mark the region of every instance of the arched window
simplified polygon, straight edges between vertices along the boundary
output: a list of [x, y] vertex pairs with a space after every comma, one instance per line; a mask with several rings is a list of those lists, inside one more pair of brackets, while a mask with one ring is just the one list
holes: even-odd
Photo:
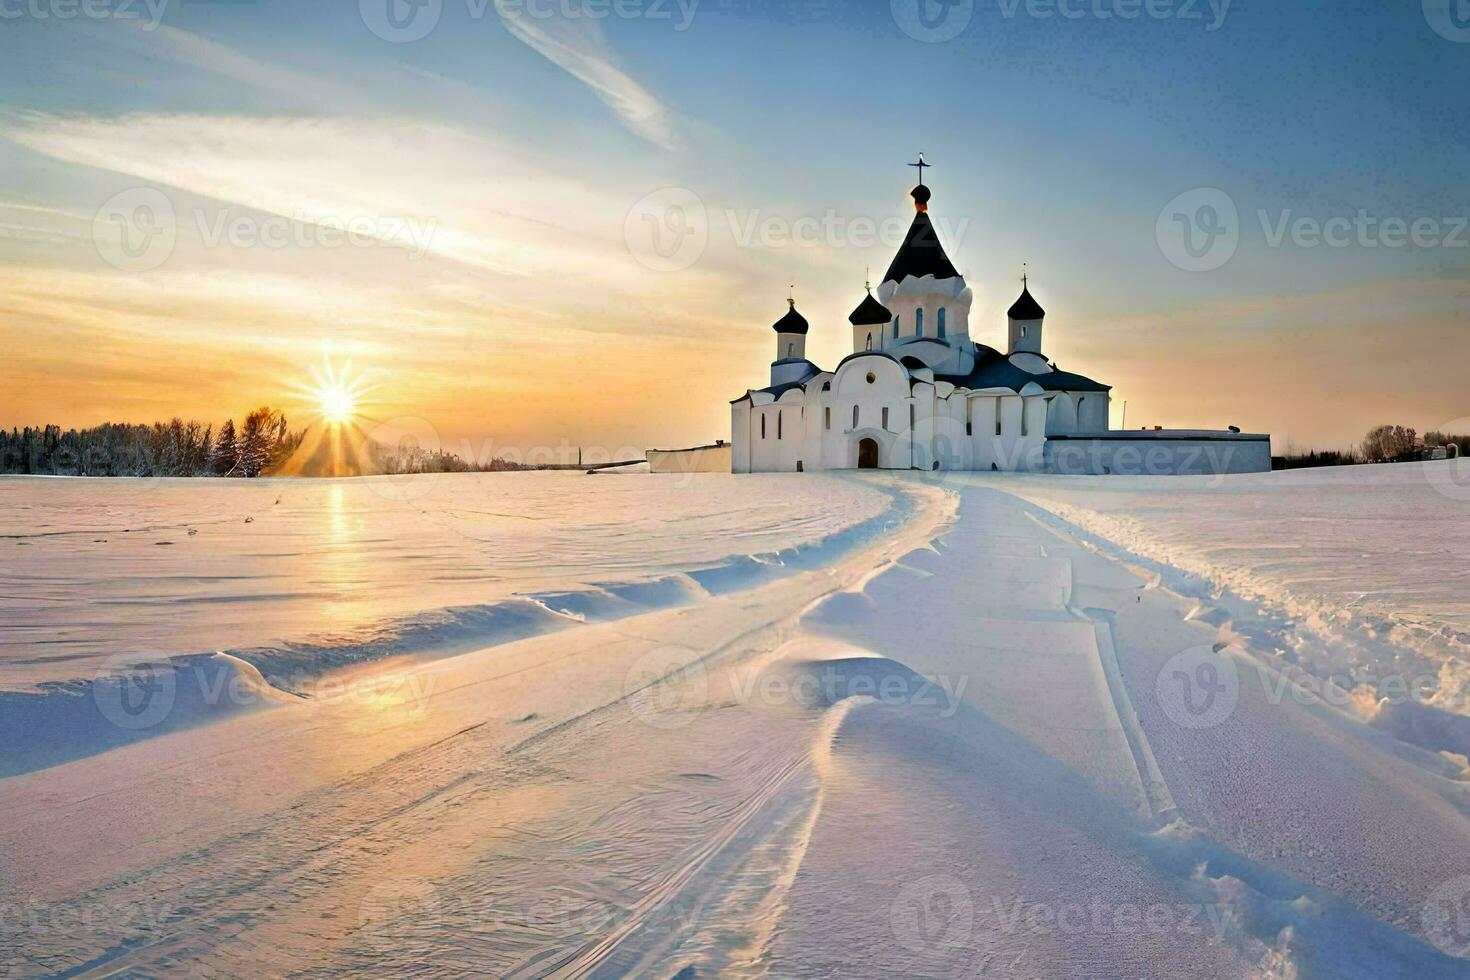
[[892, 327], [892, 336], [895, 340], [899, 337], [901, 317], [899, 316], [895, 316]]
[[777, 440], [781, 439], [783, 436], [783, 426], [784, 412], [779, 410], [778, 409], [777, 418]]
[[789, 359], [794, 356], [794, 343], [788, 343], [787, 351], [786, 355]]
[[853, 410], [853, 416], [852, 427], [855, 431], [859, 426], [859, 406], [854, 403]]
[[942, 307], [938, 309], [937, 318], [937, 337], [942, 340], [946, 338], [946, 308]]
[[924, 315], [924, 309], [920, 307], [916, 309], [915, 324], [915, 337], [923, 337]]
[[881, 411], [881, 425], [884, 430], [888, 430], [889, 412], [888, 407], [884, 406]]
[[760, 435], [762, 439], [766, 438], [766, 413], [761, 413], [760, 420]]
[[873, 348], [873, 336], [870, 332], [867, 336], [866, 350], [871, 351]]

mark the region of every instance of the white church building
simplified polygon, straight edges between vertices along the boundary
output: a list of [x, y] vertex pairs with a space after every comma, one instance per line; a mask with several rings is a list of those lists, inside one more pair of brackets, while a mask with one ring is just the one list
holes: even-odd
[[1248, 472], [1270, 469], [1270, 436], [1227, 430], [1109, 430], [1111, 386], [1060, 368], [1044, 354], [1044, 311], [1026, 285], [1008, 312], [1005, 351], [972, 340], [970, 316], [974, 293], [946, 254], [928, 213], [931, 191], [921, 181], [911, 192], [917, 214], [875, 295], [871, 289], [849, 316], [853, 350], [832, 370], [825, 370], [805, 358], [809, 323], [789, 300], [790, 308], [773, 326], [777, 347], [768, 386], [750, 390], [731, 403], [731, 470], [736, 473], [810, 471], [853, 468], [1162, 474]]

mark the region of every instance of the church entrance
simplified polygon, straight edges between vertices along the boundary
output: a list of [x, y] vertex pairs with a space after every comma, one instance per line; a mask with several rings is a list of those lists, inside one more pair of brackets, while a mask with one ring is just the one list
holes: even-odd
[[858, 469], [874, 469], [878, 467], [878, 444], [873, 438], [864, 438], [859, 442], [858, 451]]

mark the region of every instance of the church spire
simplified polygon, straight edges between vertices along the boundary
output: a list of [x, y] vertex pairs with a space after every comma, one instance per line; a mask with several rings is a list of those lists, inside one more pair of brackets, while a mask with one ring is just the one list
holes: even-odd
[[910, 195], [914, 201], [916, 212], [914, 220], [899, 250], [889, 267], [883, 281], [901, 283], [906, 277], [922, 278], [929, 275], [937, 279], [957, 278], [959, 274], [945, 253], [928, 213], [931, 191], [922, 181], [923, 169], [932, 166], [925, 161], [922, 152], [917, 163], [907, 164], [920, 170], [921, 182], [910, 190]]

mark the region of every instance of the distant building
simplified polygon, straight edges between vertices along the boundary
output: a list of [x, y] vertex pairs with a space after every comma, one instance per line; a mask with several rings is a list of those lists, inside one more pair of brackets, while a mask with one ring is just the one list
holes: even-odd
[[809, 324], [791, 299], [788, 310], [774, 325], [776, 353], [767, 387], [749, 390], [732, 403], [732, 470], [736, 473], [827, 470], [850, 468], [1036, 471], [1079, 473], [1203, 473], [1264, 471], [1270, 468], [1269, 436], [1210, 430], [1109, 430], [1110, 386], [1059, 368], [1043, 354], [1044, 312], [1026, 283], [1008, 312], [1006, 352], [972, 341], [969, 320], [974, 293], [948, 258], [927, 212], [932, 191], [921, 182], [911, 192], [917, 214], [876, 292], [871, 289], [849, 316], [853, 351], [830, 372], [805, 359]]

